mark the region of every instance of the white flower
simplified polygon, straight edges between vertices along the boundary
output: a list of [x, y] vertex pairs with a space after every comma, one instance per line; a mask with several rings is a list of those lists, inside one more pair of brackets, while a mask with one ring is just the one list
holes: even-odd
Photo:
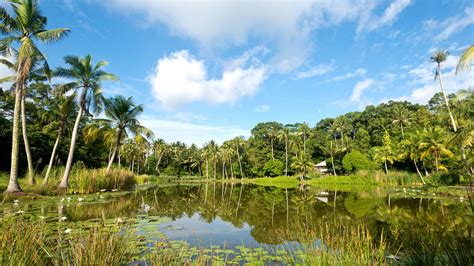
[[72, 230], [69, 228], [68, 228], [64, 230], [64, 233], [69, 234]]
[[14, 203], [19, 203], [19, 201], [20, 200], [16, 199], [15, 198]]
[[78, 201], [83, 201], [85, 199], [81, 197], [80, 198], [79, 196]]
[[63, 198], [62, 197], [61, 202], [64, 202], [65, 200], [65, 198]]
[[67, 201], [71, 202], [69, 201], [71, 201], [71, 197], [67, 197]]
[[40, 219], [45, 219], [47, 217], [43, 216], [39, 216]]
[[113, 189], [110, 191], [115, 192], [117, 191], [117, 189]]
[[104, 189], [101, 189], [100, 192], [106, 192], [108, 190]]
[[116, 219], [116, 224], [120, 224], [123, 223], [123, 219], [119, 217], [119, 218]]
[[22, 214], [25, 212], [23, 210], [19, 210], [15, 213], [18, 214]]
[[62, 222], [66, 221], [68, 219], [66, 218], [68, 217], [64, 216], [60, 218], [59, 221]]

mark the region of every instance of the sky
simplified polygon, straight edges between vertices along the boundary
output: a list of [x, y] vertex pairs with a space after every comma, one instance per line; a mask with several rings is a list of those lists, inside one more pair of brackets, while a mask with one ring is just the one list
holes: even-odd
[[40, 0], [42, 12], [48, 17], [48, 27], [67, 27], [71, 29], [69, 37], [58, 43], [41, 46], [52, 66], [62, 66], [64, 56], [92, 54], [95, 60], [105, 60], [109, 62], [106, 70], [119, 76], [120, 81], [103, 83], [104, 94], [108, 97], [117, 95], [132, 96], [135, 102], [143, 105], [145, 110], [140, 119], [141, 123], [154, 131], [156, 138], [200, 144], [212, 139], [219, 142], [238, 136], [249, 136], [251, 130], [258, 122], [275, 121], [285, 124], [306, 122], [313, 126], [323, 118], [334, 117], [352, 111], [361, 111], [368, 105], [374, 105], [391, 100], [407, 100], [415, 103], [426, 104], [433, 94], [439, 91], [439, 85], [434, 79], [435, 66], [430, 60], [431, 54], [438, 50], [447, 50], [450, 54], [443, 66], [443, 76], [447, 93], [474, 86], [474, 70], [455, 75], [454, 70], [460, 54], [474, 41], [474, 0], [336, 0], [332, 1], [286, 0], [261, 1], [257, 0], [160, 1], [152, 0]]

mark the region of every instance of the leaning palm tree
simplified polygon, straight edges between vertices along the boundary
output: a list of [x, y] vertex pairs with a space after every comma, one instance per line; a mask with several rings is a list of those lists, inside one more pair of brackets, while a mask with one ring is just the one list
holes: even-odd
[[44, 59], [45, 58], [34, 42], [38, 40], [45, 43], [49, 43], [59, 40], [67, 35], [70, 29], [61, 28], [50, 30], [46, 30], [47, 18], [42, 16], [37, 1], [33, 0], [7, 0], [10, 4], [14, 16], [11, 16], [4, 7], [0, 7], [0, 31], [5, 37], [0, 40], [0, 55], [7, 57], [15, 56], [17, 61], [17, 67], [15, 85], [15, 100], [13, 120], [11, 161], [10, 178], [8, 186], [5, 192], [11, 193], [22, 191], [17, 181], [18, 173], [19, 129], [19, 124], [20, 108], [23, 90], [29, 72], [32, 66], [32, 58], [39, 55]]
[[78, 111], [72, 133], [71, 142], [68, 157], [64, 174], [58, 189], [67, 189], [68, 187], [69, 179], [77, 137], [79, 126], [83, 113], [88, 114], [91, 107], [97, 113], [100, 111], [103, 100], [101, 89], [101, 82], [108, 80], [117, 80], [118, 78], [114, 75], [106, 72], [100, 69], [109, 64], [105, 61], [99, 61], [96, 65], [93, 64], [91, 55], [87, 55], [83, 59], [76, 56], [66, 56], [64, 59], [68, 67], [60, 67], [54, 71], [54, 75], [57, 76], [72, 79], [72, 82], [61, 85], [59, 88], [64, 91], [72, 91], [77, 92], [80, 90], [78, 101]]
[[474, 61], [474, 45], [472, 45], [466, 49], [461, 56], [459, 60], [458, 64], [456, 68], [456, 73], [457, 75], [460, 71], [470, 69], [470, 68]]
[[133, 102], [132, 97], [126, 98], [119, 96], [104, 100], [105, 112], [105, 116], [109, 119], [100, 119], [116, 130], [116, 138], [106, 172], [108, 174], [110, 170], [123, 139], [128, 137], [128, 132], [134, 135], [140, 134], [144, 134], [148, 137], [151, 136], [151, 130], [141, 126], [138, 117], [143, 111], [142, 105], [137, 105]]
[[439, 51], [437, 52], [431, 56], [431, 60], [437, 64], [435, 75], [435, 80], [438, 79], [439, 81], [441, 91], [445, 102], [454, 132], [458, 131], [457, 130], [457, 127], [452, 113], [449, 104], [448, 100], [445, 93], [442, 79], [441, 70], [441, 63], [445, 61], [447, 57], [448, 53], [444, 51]]

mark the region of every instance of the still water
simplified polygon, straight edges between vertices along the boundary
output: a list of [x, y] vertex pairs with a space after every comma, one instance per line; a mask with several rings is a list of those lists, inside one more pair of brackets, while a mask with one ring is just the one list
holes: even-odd
[[444, 232], [448, 230], [458, 230], [462, 236], [471, 235], [473, 218], [470, 210], [469, 203], [458, 198], [440, 198], [412, 189], [387, 192], [379, 188], [359, 188], [354, 191], [332, 191], [309, 187], [288, 189], [250, 185], [206, 183], [208, 184], [176, 184], [152, 186], [131, 192], [102, 193], [83, 196], [58, 197], [26, 202], [0, 203], [0, 215], [16, 213], [35, 221], [47, 223], [56, 230], [78, 230], [94, 223], [122, 224], [134, 229], [136, 233], [152, 240], [184, 240], [195, 246], [218, 246], [230, 248], [242, 245], [247, 247], [276, 246], [299, 242], [306, 232], [317, 230], [323, 223], [330, 224], [338, 223], [342, 221], [354, 224], [363, 223], [375, 237], [384, 231], [388, 241], [396, 249], [403, 241], [405, 229], [433, 228], [432, 232]]

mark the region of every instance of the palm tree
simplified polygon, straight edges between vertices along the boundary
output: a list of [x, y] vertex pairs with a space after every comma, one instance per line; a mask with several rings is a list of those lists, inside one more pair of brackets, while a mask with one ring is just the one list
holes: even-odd
[[240, 137], [235, 137], [233, 140], [235, 147], [236, 152], [238, 160], [240, 172], [241, 178], [245, 178], [244, 177], [241, 160], [240, 149], [244, 140], [242, 136], [238, 136]]
[[[49, 68], [47, 64], [39, 65], [43, 59], [40, 55], [36, 55], [31, 57], [31, 67], [24, 84], [23, 83], [21, 102], [21, 117], [22, 135], [27, 159], [28, 171], [28, 179], [30, 184], [35, 184], [34, 170], [32, 156], [29, 142], [28, 137], [26, 124], [27, 124], [25, 101], [27, 94], [27, 84], [32, 81], [45, 81], [51, 78]], [[18, 70], [18, 62], [14, 63], [5, 58], [0, 59], [0, 63], [4, 65], [12, 71], [15, 72]], [[5, 77], [0, 79], [0, 83], [7, 82], [15, 82], [17, 75], [14, 75]], [[12, 87], [13, 91], [16, 86], [15, 83]]]
[[385, 173], [388, 174], [388, 168], [387, 163], [393, 164], [395, 159], [394, 153], [393, 153], [392, 149], [392, 145], [388, 131], [385, 131], [384, 135], [383, 136], [383, 145], [381, 146], [377, 146], [372, 148], [373, 156], [375, 161], [383, 162], [384, 164]]
[[456, 74], [463, 70], [470, 69], [470, 67], [472, 64], [474, 60], [474, 45], [472, 45], [466, 49], [461, 56], [459, 60], [458, 64], [456, 68]]
[[143, 111], [142, 105], [137, 105], [133, 102], [132, 97], [126, 98], [118, 96], [104, 101], [105, 111], [105, 116], [109, 119], [100, 119], [116, 130], [116, 139], [107, 168], [106, 173], [109, 173], [110, 170], [116, 155], [120, 148], [123, 137], [128, 138], [128, 131], [134, 135], [140, 134], [144, 134], [151, 137], [151, 131], [141, 125], [137, 118]]
[[431, 60], [437, 64], [435, 75], [435, 80], [438, 79], [443, 97], [448, 111], [453, 128], [454, 132], [458, 131], [457, 130], [457, 127], [452, 113], [449, 104], [448, 100], [444, 91], [444, 89], [441, 72], [441, 63], [445, 61], [447, 57], [448, 53], [443, 51], [439, 51], [437, 52], [431, 56]]
[[395, 124], [399, 124], [401, 129], [402, 136], [403, 140], [405, 138], [404, 131], [404, 125], [409, 125], [410, 123], [410, 118], [405, 108], [398, 106], [395, 109], [393, 115], [394, 115], [393, 118], [392, 123]]
[[49, 175], [56, 155], [56, 151], [59, 145], [60, 139], [63, 133], [66, 128], [70, 115], [73, 110], [74, 104], [74, 100], [75, 94], [68, 96], [60, 95], [53, 99], [53, 104], [51, 104], [51, 107], [48, 112], [45, 113], [46, 119], [51, 122], [44, 128], [47, 130], [54, 129], [57, 133], [56, 139], [51, 154], [51, 156], [46, 173], [41, 186], [47, 185], [49, 180]]
[[157, 171], [160, 175], [159, 166], [164, 155], [168, 153], [168, 147], [164, 140], [162, 139], [158, 139], [153, 142], [153, 149], [157, 163], [156, 161], [155, 171]]
[[303, 139], [303, 152], [305, 156], [306, 154], [306, 142], [310, 135], [310, 129], [309, 125], [305, 122], [305, 123], [299, 125], [298, 129], [298, 133]]
[[285, 176], [289, 175], [288, 174], [288, 144], [291, 132], [289, 128], [288, 127], [284, 127], [283, 129], [278, 132], [278, 138], [279, 140], [284, 142], [285, 144]]
[[274, 159], [274, 141], [277, 137], [278, 132], [277, 131], [274, 127], [270, 127], [272, 128], [269, 128], [266, 134], [269, 140], [270, 140], [271, 148], [271, 157], [273, 161]]
[[70, 172], [72, 167], [72, 163], [79, 126], [83, 113], [89, 114], [89, 109], [91, 106], [94, 111], [99, 112], [103, 101], [101, 90], [101, 82], [107, 80], [117, 80], [118, 78], [114, 75], [106, 72], [100, 69], [109, 64], [105, 61], [99, 61], [95, 66], [92, 62], [92, 55], [88, 55], [83, 58], [80, 58], [76, 56], [66, 56], [64, 59], [68, 67], [66, 68], [60, 67], [53, 73], [57, 76], [74, 80], [69, 83], [61, 85], [60, 88], [64, 91], [72, 90], [75, 92], [81, 91], [79, 95], [79, 107], [72, 134], [68, 157], [64, 174], [58, 189], [67, 189], [69, 181]]
[[306, 175], [308, 167], [310, 170], [313, 166], [312, 162], [303, 154], [299, 155], [301, 156], [295, 157], [294, 156], [294, 161], [291, 166], [298, 171], [301, 175], [300, 178], [302, 182], [303, 180]]
[[430, 155], [434, 157], [436, 169], [437, 173], [440, 169], [443, 170], [448, 170], [445, 166], [441, 165], [440, 162], [441, 156], [452, 157], [453, 153], [449, 150], [447, 146], [446, 139], [447, 134], [442, 128], [438, 127], [431, 127], [426, 129], [425, 129], [422, 135], [422, 139], [419, 145], [419, 150], [420, 148], [421, 154], [420, 159], [424, 160], [423, 159]]
[[[7, 36], [0, 40], [0, 54], [5, 57], [16, 56], [17, 66], [15, 85], [15, 100], [13, 120], [12, 144], [10, 178], [8, 186], [5, 192], [9, 193], [20, 192], [22, 191], [18, 183], [18, 170], [19, 132], [19, 121], [21, 101], [26, 80], [32, 66], [32, 58], [36, 56], [46, 59], [35, 44], [36, 40], [46, 43], [57, 41], [66, 36], [70, 29], [62, 28], [48, 30], [45, 28], [47, 24], [47, 18], [42, 16], [38, 6], [38, 2], [33, 0], [8, 0], [14, 16], [11, 16], [4, 7], [0, 7], [0, 30], [2, 34]], [[14, 48], [15, 44], [18, 44], [18, 48]]]
[[334, 176], [337, 176], [334, 163], [334, 156], [338, 151], [335, 144], [334, 144], [332, 139], [325, 142], [326, 144], [323, 148], [323, 150], [326, 156], [329, 155], [331, 159], [331, 162]]
[[408, 135], [408, 137], [401, 142], [402, 148], [402, 153], [400, 153], [398, 157], [403, 160], [403, 159], [408, 158], [413, 161], [416, 170], [423, 184], [426, 185], [426, 184], [420, 171], [418, 167], [417, 162], [420, 158], [420, 149], [419, 151], [420, 137], [422, 136], [422, 132], [418, 131]]

